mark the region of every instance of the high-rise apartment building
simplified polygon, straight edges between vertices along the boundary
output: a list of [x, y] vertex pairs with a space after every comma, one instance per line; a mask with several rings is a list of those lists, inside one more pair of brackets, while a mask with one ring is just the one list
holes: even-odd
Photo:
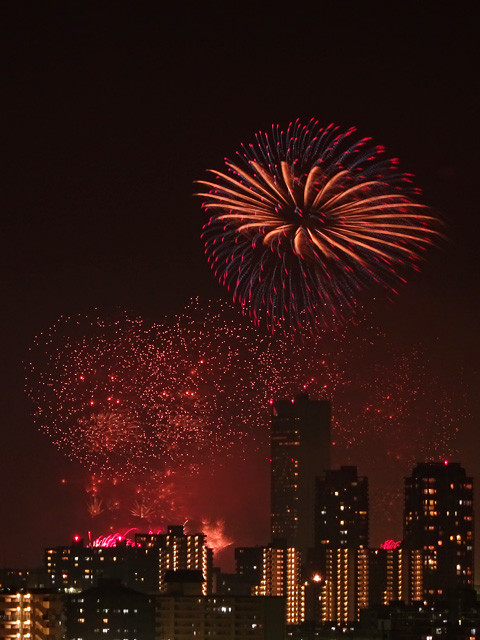
[[356, 548], [334, 548], [330, 547], [325, 549], [325, 565], [322, 578], [323, 582], [321, 598], [321, 608], [322, 622], [343, 625], [353, 622], [358, 621], [360, 609], [368, 608], [368, 585], [369, 581], [368, 562], [368, 550], [362, 547]]
[[188, 570], [194, 570], [201, 571], [204, 579], [202, 590], [203, 596], [212, 592], [213, 561], [213, 551], [206, 546], [206, 535], [201, 533], [191, 534], [185, 534], [182, 524], [167, 527], [167, 534], [156, 534], [148, 533], [135, 535], [135, 544], [144, 549], [154, 549], [158, 550], [159, 574], [159, 591], [165, 591], [164, 575], [167, 571]]
[[445, 599], [447, 591], [473, 587], [474, 558], [473, 483], [472, 478], [467, 476], [464, 468], [458, 463], [445, 462], [440, 464], [432, 462], [417, 464], [413, 470], [411, 477], [405, 479], [404, 544], [407, 549], [419, 549], [423, 551], [423, 596], [427, 603]]
[[300, 552], [293, 548], [268, 546], [262, 548], [262, 567], [260, 583], [252, 589], [252, 595], [259, 596], [281, 596], [285, 598], [286, 614], [286, 624], [299, 624], [304, 621], [305, 611], [305, 596], [301, 573], [302, 569]]
[[353, 466], [343, 466], [338, 469], [325, 471], [324, 475], [316, 479], [315, 514], [315, 547], [310, 556], [308, 566], [310, 579], [317, 577], [322, 582], [321, 611], [321, 621], [344, 624], [358, 620], [360, 609], [368, 606], [369, 567], [368, 562], [368, 479], [357, 475], [357, 468]]
[[271, 536], [272, 542], [298, 549], [305, 559], [308, 548], [313, 547], [314, 533], [315, 478], [323, 473], [330, 465], [330, 442], [331, 402], [310, 400], [307, 394], [301, 394], [292, 398], [272, 402], [271, 433]]
[[416, 549], [406, 549], [399, 546], [395, 548], [381, 548], [369, 550], [369, 606], [387, 605], [391, 602], [402, 601], [408, 605], [417, 601], [423, 600], [423, 551]]
[[235, 566], [236, 575], [252, 588], [259, 585], [262, 578], [263, 564], [264, 547], [259, 546], [255, 547], [241, 547], [235, 549]]
[[323, 477], [317, 478], [316, 483], [315, 514], [315, 548], [329, 547], [336, 548], [348, 548], [367, 547], [369, 537], [368, 496], [368, 478], [358, 476], [356, 466], [343, 466], [338, 469], [326, 471]]

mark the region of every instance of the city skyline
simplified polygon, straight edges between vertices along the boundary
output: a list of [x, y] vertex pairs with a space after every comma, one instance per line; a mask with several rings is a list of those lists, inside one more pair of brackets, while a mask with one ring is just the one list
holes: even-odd
[[[325, 573], [325, 553], [329, 550], [385, 552], [387, 556], [393, 552], [422, 554], [425, 559], [423, 571], [424, 598], [441, 603], [449, 584], [461, 590], [474, 587], [474, 504], [473, 479], [459, 461], [421, 461], [410, 469], [402, 488], [402, 508], [403, 530], [401, 540], [387, 539], [377, 544], [369, 542], [369, 530], [371, 522], [368, 477], [359, 477], [356, 465], [323, 468], [314, 446], [307, 466], [301, 448], [312, 434], [300, 436], [301, 429], [308, 431], [317, 424], [323, 427], [330, 413], [329, 402], [310, 400], [305, 393], [293, 399], [275, 401], [270, 435], [273, 451], [287, 444], [286, 455], [274, 455], [270, 461], [271, 475], [270, 510], [271, 534], [252, 547], [234, 547], [236, 571], [239, 577], [248, 576], [247, 582], [259, 579], [262, 552], [274, 549], [298, 553], [298, 572], [309, 581]], [[212, 591], [212, 570], [222, 571], [218, 562], [225, 547], [220, 542], [224, 533], [221, 526], [191, 526], [188, 522], [179, 524], [172, 521], [154, 531], [137, 526], [93, 537], [91, 531], [75, 533], [69, 541], [51, 540], [44, 550], [44, 579], [50, 580], [54, 588], [84, 589], [91, 585], [95, 570], [92, 560], [114, 560], [112, 577], [142, 590], [151, 588], [158, 580], [162, 591], [162, 575], [166, 570], [203, 569], [205, 574], [204, 595]], [[22, 580], [28, 580], [29, 568], [35, 581], [40, 565], [38, 561], [33, 567], [1, 567], [7, 580], [10, 570]], [[163, 549], [166, 554], [151, 568], [152, 558], [142, 556], [151, 553], [153, 549]], [[296, 510], [298, 488], [309, 509]], [[72, 556], [88, 550], [86, 567]], [[147, 576], [145, 585], [135, 583], [138, 569]], [[293, 411], [287, 406], [294, 400], [304, 406]], [[297, 459], [296, 465], [289, 464], [292, 451]], [[310, 467], [319, 460], [320, 464], [316, 472]], [[319, 442], [324, 445], [324, 434], [320, 433]], [[113, 557], [132, 552], [124, 558]], [[137, 548], [144, 549], [137, 558]], [[274, 424], [279, 416], [281, 425]], [[230, 547], [234, 543], [224, 538]], [[302, 535], [297, 531], [298, 521]]]
[[[0, 596], [8, 611], [3, 621], [6, 631], [35, 624], [38, 613], [31, 614], [30, 602], [43, 597], [43, 608], [56, 601], [51, 620], [58, 632], [63, 626], [78, 625], [79, 638], [87, 627], [97, 629], [102, 617], [103, 633], [115, 632], [112, 619], [104, 613], [118, 613], [114, 599], [125, 596], [124, 614], [130, 613], [129, 598], [140, 601], [142, 593], [162, 608], [171, 596], [180, 598], [185, 608], [174, 616], [178, 623], [190, 629], [189, 604], [208, 606], [208, 601], [219, 606], [205, 613], [205, 623], [213, 624], [217, 613], [232, 613], [231, 604], [248, 605], [249, 610], [263, 607], [269, 598], [276, 599], [279, 615], [283, 603], [284, 624], [294, 625], [299, 634], [345, 627], [373, 629], [375, 617], [394, 619], [402, 611], [415, 615], [407, 624], [418, 630], [427, 622], [434, 627], [441, 615], [441, 624], [458, 628], [459, 637], [474, 638], [478, 612], [473, 571], [473, 546], [474, 512], [472, 480], [460, 464], [444, 461], [417, 464], [405, 482], [404, 541], [387, 541], [377, 549], [368, 544], [368, 479], [358, 476], [356, 467], [348, 466], [327, 470], [320, 476], [312, 477], [308, 468], [299, 463], [297, 483], [315, 486], [315, 540], [312, 548], [302, 551], [277, 535], [283, 520], [287, 535], [292, 527], [289, 509], [275, 515], [271, 541], [265, 546], [235, 548], [236, 569], [234, 575], [213, 568], [214, 556], [204, 533], [188, 534], [182, 525], [170, 525], [165, 533], [130, 532], [130, 537], [115, 535], [86, 542], [77, 534], [69, 545], [51, 546], [45, 550], [43, 569], [34, 572], [2, 570]], [[319, 418], [321, 424], [326, 415], [307, 398], [303, 398], [304, 407], [287, 416], [280, 401], [276, 407], [282, 421], [291, 417], [302, 447], [301, 431], [310, 429]], [[96, 608], [84, 615], [82, 603], [92, 597], [111, 598], [111, 604], [103, 610]], [[272, 477], [272, 484], [294, 493], [278, 470]], [[279, 447], [278, 434], [286, 432], [273, 421], [271, 436], [273, 448]], [[282, 466], [288, 472], [288, 460], [273, 458], [272, 469]], [[272, 493], [272, 514], [278, 502], [275, 489]], [[69, 611], [71, 602], [77, 602], [79, 610]], [[305, 526], [303, 514], [299, 512], [299, 521]], [[291, 447], [291, 429], [286, 444]], [[41, 620], [51, 619], [40, 612]], [[404, 637], [397, 628], [395, 637]], [[302, 461], [301, 450], [296, 455]]]
[[[84, 511], [85, 471], [77, 464], [68, 462], [34, 426], [31, 407], [24, 394], [23, 367], [35, 336], [49, 328], [59, 317], [125, 308], [155, 321], [183, 310], [189, 298], [230, 300], [214, 281], [204, 257], [200, 231], [206, 219], [193, 195], [193, 183], [259, 130], [300, 117], [356, 127], [400, 158], [401, 167], [416, 174], [415, 182], [424, 190], [423, 199], [446, 220], [448, 242], [430, 253], [421, 272], [401, 288], [393, 303], [380, 296], [363, 298], [366, 309], [400, 350], [421, 342], [431, 368], [444, 382], [424, 389], [435, 404], [437, 388], [447, 388], [461, 427], [452, 444], [456, 457], [475, 479], [478, 466], [478, 331], [478, 222], [475, 185], [475, 117], [478, 98], [473, 87], [478, 49], [468, 11], [403, 10], [319, 7], [292, 35], [288, 15], [237, 9], [233, 26], [229, 11], [194, 10], [186, 16], [173, 12], [170, 18], [154, 8], [100, 8], [94, 18], [87, 9], [53, 6], [44, 8], [8, 8], [4, 44], [9, 67], [6, 108], [8, 169], [6, 173], [3, 246], [2, 383], [2, 483], [9, 488], [1, 503], [3, 565], [30, 565], [55, 531], [63, 539], [89, 526]], [[206, 478], [197, 501], [208, 518], [223, 518], [239, 544], [263, 543], [268, 535], [268, 468], [265, 448]], [[365, 439], [360, 461], [341, 459], [335, 463], [357, 464], [363, 476], [368, 454]], [[388, 537], [399, 539], [399, 510]], [[407, 416], [409, 438], [415, 429], [414, 416]], [[248, 527], [243, 521], [245, 512], [252, 516]], [[234, 500], [227, 492], [237, 486]], [[213, 494], [217, 508], [208, 507]]]

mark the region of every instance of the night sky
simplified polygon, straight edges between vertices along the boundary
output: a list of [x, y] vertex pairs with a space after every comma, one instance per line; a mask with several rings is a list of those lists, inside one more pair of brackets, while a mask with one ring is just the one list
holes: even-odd
[[[260, 130], [278, 122], [284, 126], [297, 117], [356, 127], [401, 159], [401, 169], [414, 172], [425, 201], [446, 220], [448, 241], [432, 252], [421, 273], [412, 277], [393, 304], [377, 299], [370, 310], [378, 324], [401, 345], [420, 340], [439, 373], [447, 372], [464, 421], [457, 440], [459, 461], [477, 478], [480, 440], [478, 428], [479, 297], [478, 122], [478, 37], [473, 3], [456, 3], [455, 10], [437, 3], [406, 4], [317, 2], [316, 9], [292, 3], [286, 10], [259, 8], [256, 3], [197, 4], [193, 7], [131, 2], [4, 4], [3, 35], [3, 169], [1, 229], [1, 430], [0, 565], [40, 564], [43, 546], [67, 542], [77, 529], [86, 530], [81, 468], [67, 461], [33, 425], [32, 408], [24, 392], [24, 363], [33, 338], [63, 315], [121, 308], [156, 320], [181, 311], [191, 297], [229, 299], [212, 275], [205, 260], [200, 233], [205, 217], [192, 185]], [[257, 453], [252, 460], [239, 461], [205, 480], [199, 501], [224, 519], [237, 544], [265, 543], [268, 530], [266, 467]], [[372, 544], [379, 544], [380, 533], [372, 522]], [[401, 538], [400, 525], [388, 537]]]

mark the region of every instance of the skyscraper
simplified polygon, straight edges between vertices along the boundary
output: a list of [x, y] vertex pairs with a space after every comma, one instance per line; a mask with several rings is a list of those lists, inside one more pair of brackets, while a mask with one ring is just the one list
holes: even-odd
[[473, 587], [474, 556], [473, 545], [473, 485], [472, 478], [467, 476], [464, 468], [458, 463], [445, 462], [440, 464], [432, 462], [417, 464], [411, 477], [406, 478], [405, 489], [404, 533], [404, 547], [411, 549], [422, 549], [424, 554], [423, 579], [424, 599], [429, 602], [446, 599], [447, 591]]
[[331, 404], [327, 401], [311, 401], [307, 394], [300, 394], [291, 399], [278, 400], [272, 403], [271, 434], [271, 534], [272, 542], [293, 547], [301, 551], [303, 559], [314, 542], [314, 524], [315, 478], [330, 467], [330, 442]]

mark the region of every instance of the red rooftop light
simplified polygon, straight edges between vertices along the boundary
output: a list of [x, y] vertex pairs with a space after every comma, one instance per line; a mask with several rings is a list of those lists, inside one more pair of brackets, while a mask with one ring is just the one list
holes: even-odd
[[380, 548], [386, 550], [391, 550], [399, 548], [401, 545], [401, 540], [397, 541], [390, 539], [383, 542], [380, 546]]

